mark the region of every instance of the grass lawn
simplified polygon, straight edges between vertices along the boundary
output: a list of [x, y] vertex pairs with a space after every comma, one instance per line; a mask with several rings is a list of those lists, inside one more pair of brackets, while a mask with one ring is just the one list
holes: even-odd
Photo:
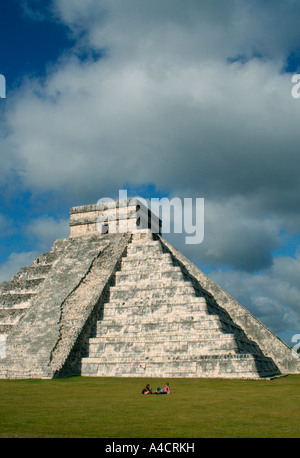
[[[79, 377], [51, 380], [0, 380], [0, 437], [72, 437], [133, 438], [249, 438], [300, 437], [300, 375], [291, 375], [287, 377], [267, 381], [206, 379], [172, 379], [116, 378], [87, 378]], [[164, 381], [169, 381], [174, 394], [170, 395], [141, 395], [141, 389], [149, 382], [153, 388], [164, 385]]]

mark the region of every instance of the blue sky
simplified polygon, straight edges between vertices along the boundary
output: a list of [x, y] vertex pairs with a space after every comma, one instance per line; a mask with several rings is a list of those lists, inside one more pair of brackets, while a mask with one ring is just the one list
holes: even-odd
[[110, 0], [48, 0], [12, 0], [1, 5], [0, 30], [0, 73], [6, 77], [7, 97], [0, 100], [0, 151], [1, 157], [0, 196], [0, 281], [8, 280], [22, 265], [29, 265], [35, 255], [50, 249], [55, 239], [68, 236], [68, 213], [71, 206], [95, 202], [102, 197], [116, 198], [120, 189], [128, 189], [128, 196], [155, 197], [205, 198], [205, 241], [198, 246], [186, 246], [184, 236], [169, 234], [164, 236], [290, 345], [293, 334], [300, 333], [300, 249], [299, 129], [300, 99], [293, 99], [291, 77], [300, 70], [300, 4], [296, 1], [232, 1], [178, 0]]
[[61, 54], [72, 46], [72, 39], [68, 27], [51, 19], [50, 15], [43, 20], [42, 15], [47, 14], [46, 5], [50, 3], [46, 1], [39, 3], [36, 9], [37, 13], [40, 11], [41, 16], [39, 20], [39, 14], [34, 20], [34, 15], [30, 15], [22, 1], [11, 0], [8, 2], [4, 2], [1, 7], [0, 30], [0, 43], [1, 69], [8, 82], [8, 91], [12, 90], [21, 80], [26, 75], [44, 75], [49, 64], [54, 63]]

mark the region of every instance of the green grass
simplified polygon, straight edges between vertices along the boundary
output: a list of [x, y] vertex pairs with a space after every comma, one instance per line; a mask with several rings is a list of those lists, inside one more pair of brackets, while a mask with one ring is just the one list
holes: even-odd
[[164, 385], [165, 379], [121, 378], [87, 378], [77, 377], [53, 380], [0, 380], [0, 437], [92, 437], [115, 438], [191, 438], [270, 437], [300, 437], [300, 376], [292, 375], [287, 377], [266, 381], [206, 379], [169, 379], [170, 385], [174, 392], [173, 396], [141, 395], [142, 389], [148, 381], [153, 388]]

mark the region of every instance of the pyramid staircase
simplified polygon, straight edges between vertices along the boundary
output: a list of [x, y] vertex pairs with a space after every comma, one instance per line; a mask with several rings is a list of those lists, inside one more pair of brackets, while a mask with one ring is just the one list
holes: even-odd
[[114, 285], [109, 288], [109, 298], [102, 308], [95, 326], [86, 346], [81, 363], [81, 376], [112, 376], [133, 377], [137, 376], [196, 377], [259, 378], [273, 376], [280, 373], [273, 360], [265, 356], [256, 343], [250, 340], [242, 329], [234, 323], [227, 312], [218, 305], [211, 294], [201, 288], [200, 284], [186, 273], [161, 241], [160, 236], [147, 232], [133, 234], [121, 263], [120, 270], [116, 272]]
[[[24, 267], [9, 281], [0, 284], [0, 378], [51, 378], [71, 376], [174, 377], [267, 378], [281, 374], [300, 373], [300, 358], [270, 330], [163, 238], [160, 234], [161, 221], [155, 219], [156, 233], [152, 233], [152, 214], [138, 202], [130, 200], [125, 214], [123, 204], [110, 202], [107, 211], [94, 204], [70, 208], [70, 237], [55, 241], [50, 251], [37, 257], [29, 267]], [[99, 217], [105, 224], [106, 232], [99, 231]]]

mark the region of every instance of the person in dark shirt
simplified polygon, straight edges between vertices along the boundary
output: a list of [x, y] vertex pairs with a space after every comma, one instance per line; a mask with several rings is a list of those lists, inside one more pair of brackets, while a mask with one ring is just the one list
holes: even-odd
[[149, 384], [147, 384], [145, 388], [142, 390], [142, 394], [152, 394], [152, 390]]

